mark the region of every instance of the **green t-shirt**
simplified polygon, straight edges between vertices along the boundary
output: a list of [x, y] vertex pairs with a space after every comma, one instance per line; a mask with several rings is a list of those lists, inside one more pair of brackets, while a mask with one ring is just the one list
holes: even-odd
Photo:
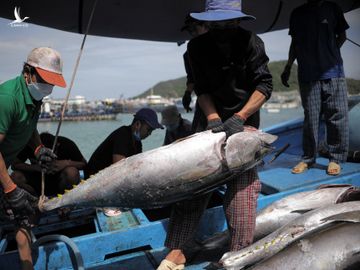
[[26, 85], [25, 81], [22, 75], [21, 75], [0, 85], [0, 133], [5, 135], [5, 139], [0, 145], [0, 151], [5, 161], [7, 167], [9, 167], [18, 154], [27, 144], [33, 133], [36, 129], [37, 122], [39, 117], [40, 106], [34, 104]]

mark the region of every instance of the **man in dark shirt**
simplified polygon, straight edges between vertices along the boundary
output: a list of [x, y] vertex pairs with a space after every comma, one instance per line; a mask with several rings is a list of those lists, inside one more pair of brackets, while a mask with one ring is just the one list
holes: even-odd
[[142, 145], [141, 141], [150, 135], [154, 129], [160, 128], [163, 129], [162, 125], [158, 123], [158, 119], [155, 111], [149, 108], [142, 108], [134, 116], [133, 123], [129, 126], [123, 126], [115, 130], [101, 143], [92, 155], [87, 165], [85, 172], [85, 177], [87, 178], [114, 163], [128, 157], [142, 152]]
[[[84, 170], [86, 163], [86, 161], [76, 144], [71, 140], [60, 135], [57, 140], [57, 144], [54, 151], [57, 157], [47, 168], [45, 175], [45, 194], [50, 195], [63, 194], [65, 190], [73, 189], [73, 185], [77, 185], [80, 180], [80, 175], [79, 170]], [[13, 162], [12, 167], [13, 172], [10, 176], [16, 184], [36, 196], [41, 195], [41, 168], [37, 162], [32, 150], [28, 146], [18, 154], [17, 159]], [[49, 133], [41, 133], [40, 136], [42, 143], [48, 148], [52, 149], [55, 138], [56, 137]], [[29, 159], [31, 164], [25, 163]]]
[[177, 140], [188, 136], [192, 134], [193, 133], [191, 127], [192, 127], [192, 123], [191, 122], [187, 120], [182, 118], [180, 113], [179, 113], [177, 108], [175, 105], [171, 105], [164, 108], [161, 113], [162, 114], [162, 118], [161, 122], [166, 128], [166, 132], [163, 145], [167, 145]]
[[[210, 31], [191, 40], [188, 45], [189, 58], [195, 81], [195, 90], [202, 113], [198, 122], [198, 130], [210, 129], [214, 132], [225, 132], [227, 137], [237, 132], [243, 131], [244, 124], [253, 126], [257, 128], [259, 124], [259, 109], [266, 100], [270, 98], [272, 90], [272, 77], [267, 67], [268, 59], [265, 53], [264, 45], [260, 38], [254, 34], [239, 27], [240, 19], [255, 19], [241, 12], [241, 0], [209, 0], [206, 7], [206, 11], [201, 13], [190, 13], [193, 18], [210, 22]], [[257, 199], [261, 186], [257, 173], [257, 169], [253, 168], [238, 176], [233, 180], [227, 182], [227, 188], [224, 199], [224, 208], [231, 240], [229, 250], [234, 251], [244, 248], [252, 243], [255, 226]], [[177, 204], [170, 218], [165, 246], [171, 250], [159, 266], [158, 270], [171, 269], [183, 269], [186, 259], [184, 252], [184, 247], [194, 234], [197, 226], [211, 194], [207, 194], [194, 199]]]
[[301, 173], [315, 163], [318, 149], [318, 135], [320, 116], [324, 115], [327, 128], [327, 143], [329, 150], [329, 164], [326, 172], [331, 175], [338, 175], [341, 170], [339, 163], [346, 161], [349, 144], [348, 140], [349, 135], [347, 93], [347, 89], [340, 49], [346, 38], [345, 30], [349, 27], [339, 6], [335, 3], [327, 1], [308, 0], [308, 2], [294, 10], [291, 15], [289, 33], [292, 38], [289, 53], [289, 59], [281, 76], [283, 84], [287, 86], [292, 64], [297, 58], [298, 64], [298, 77], [303, 108], [304, 108], [303, 153], [302, 161], [293, 168], [292, 173]]

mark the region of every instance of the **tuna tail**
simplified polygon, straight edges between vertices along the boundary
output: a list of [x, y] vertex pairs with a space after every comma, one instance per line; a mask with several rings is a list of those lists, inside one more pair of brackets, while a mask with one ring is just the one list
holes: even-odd
[[360, 189], [352, 186], [350, 188], [345, 191], [341, 194], [339, 196], [336, 201], [336, 203], [339, 203], [353, 201], [359, 201], [360, 199]]

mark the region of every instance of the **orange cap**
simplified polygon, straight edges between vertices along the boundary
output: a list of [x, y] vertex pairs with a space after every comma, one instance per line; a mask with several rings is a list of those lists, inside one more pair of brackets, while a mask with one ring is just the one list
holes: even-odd
[[66, 87], [66, 83], [62, 75], [62, 62], [60, 54], [55, 50], [51, 48], [45, 47], [40, 47], [32, 50], [28, 56], [27, 60], [27, 64], [28, 64], [34, 67], [40, 76], [43, 80], [50, 84], [55, 85], [62, 87]]

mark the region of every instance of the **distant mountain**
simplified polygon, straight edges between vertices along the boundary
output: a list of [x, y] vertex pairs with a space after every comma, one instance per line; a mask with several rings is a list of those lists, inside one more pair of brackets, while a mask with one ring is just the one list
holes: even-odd
[[[290, 87], [288, 88], [282, 85], [281, 81], [280, 76], [287, 61], [276, 61], [269, 63], [269, 67], [270, 71], [273, 76], [273, 81], [274, 91], [279, 92], [294, 90], [299, 89], [298, 85], [297, 76], [297, 65], [295, 64], [293, 65], [291, 75], [289, 79], [289, 83]], [[185, 89], [186, 81], [186, 77], [181, 77], [181, 78], [160, 82], [153, 86], [153, 95], [160, 95], [167, 98], [177, 98], [182, 97]], [[360, 80], [351, 79], [347, 79], [348, 90], [349, 94], [360, 94]], [[143, 98], [151, 94], [151, 89], [147, 89], [144, 93], [133, 98]]]
[[[186, 84], [186, 77], [181, 77], [181, 78], [160, 82], [153, 86], [153, 94], [156, 95], [160, 95], [163, 97], [169, 98], [173, 98], [182, 97], [185, 90]], [[147, 90], [141, 94], [133, 98], [144, 98], [149, 95], [150, 95], [151, 91], [151, 89]]]

